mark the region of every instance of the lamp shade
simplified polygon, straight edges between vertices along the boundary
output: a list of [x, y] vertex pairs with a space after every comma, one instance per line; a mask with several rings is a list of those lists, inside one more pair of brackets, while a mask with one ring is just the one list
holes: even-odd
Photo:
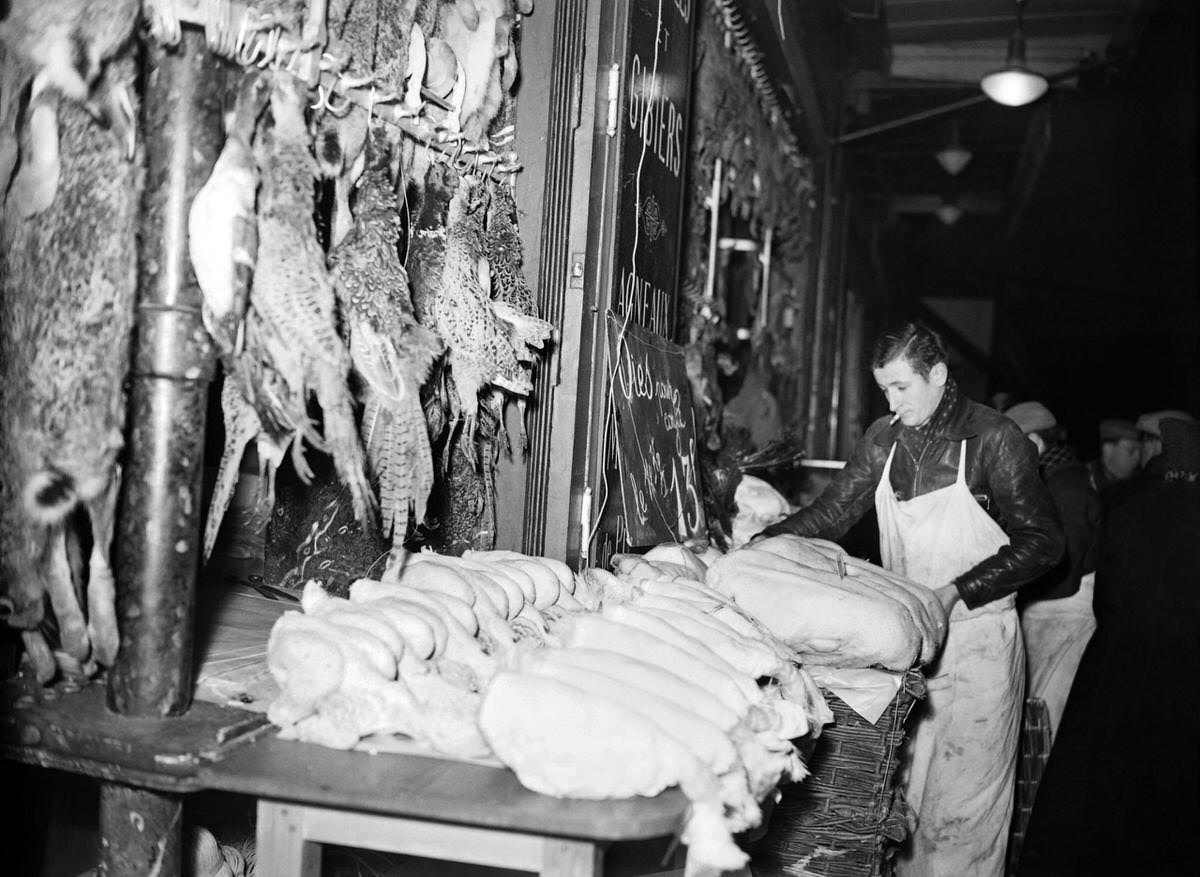
[[958, 222], [961, 218], [963, 214], [963, 210], [957, 203], [949, 202], [943, 202], [934, 212], [938, 219], [947, 226], [951, 226]]
[[1015, 107], [1023, 106], [1035, 101], [1045, 94], [1049, 86], [1046, 78], [1023, 67], [1008, 66], [999, 70], [988, 73], [981, 80], [981, 88], [992, 100], [1003, 105]]
[[1028, 69], [1025, 64], [1025, 43], [1023, 33], [1019, 23], [1009, 42], [1006, 65], [1002, 68], [985, 74], [981, 81], [981, 86], [986, 95], [997, 103], [1008, 106], [1023, 106], [1033, 102], [1045, 94], [1049, 86], [1048, 80], [1044, 76]]
[[936, 159], [944, 170], [952, 176], [958, 175], [972, 159], [972, 153], [963, 147], [955, 140], [936, 153]]

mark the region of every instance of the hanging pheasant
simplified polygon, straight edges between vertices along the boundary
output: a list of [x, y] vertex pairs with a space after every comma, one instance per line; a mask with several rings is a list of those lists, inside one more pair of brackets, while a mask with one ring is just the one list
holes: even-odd
[[[490, 194], [487, 216], [487, 229], [484, 241], [490, 273], [490, 291], [493, 312], [507, 326], [509, 343], [528, 380], [532, 382], [532, 367], [545, 343], [553, 334], [552, 324], [538, 317], [532, 291], [522, 272], [523, 255], [522, 244], [515, 224], [516, 207], [510, 186], [504, 182], [492, 180], [489, 184]], [[526, 398], [518, 394], [517, 403], [520, 420], [520, 446], [523, 451], [527, 441], [525, 427]], [[498, 415], [498, 422], [503, 423], [503, 418]]]
[[341, 482], [349, 489], [356, 517], [365, 525], [374, 521], [374, 499], [364, 471], [364, 460], [348, 384], [350, 357], [337, 331], [335, 294], [313, 220], [313, 185], [316, 169], [304, 116], [306, 97], [289, 73], [276, 73], [271, 100], [273, 125], [267, 134], [261, 160], [263, 181], [259, 222], [259, 255], [251, 292], [251, 305], [262, 321], [264, 354], [291, 391], [305, 397], [314, 392], [323, 412], [323, 436]]
[[490, 270], [490, 288], [493, 312], [509, 326], [511, 342], [518, 360], [524, 363], [532, 363], [538, 357], [534, 350], [540, 350], [553, 333], [553, 324], [539, 318], [532, 291], [523, 274], [523, 247], [515, 224], [516, 206], [510, 186], [504, 182], [493, 180], [489, 183], [489, 204], [487, 212], [487, 227], [484, 244]]
[[533, 387], [509, 343], [507, 327], [494, 312], [487, 290], [490, 283], [490, 270], [484, 249], [485, 190], [475, 179], [464, 177], [449, 204], [441, 287], [434, 303], [434, 313], [439, 331], [447, 346], [447, 359], [456, 390], [458, 419], [463, 425], [462, 440], [474, 441], [480, 391], [493, 386], [518, 395], [527, 395]]
[[408, 277], [396, 251], [401, 228], [398, 206], [389, 171], [389, 147], [381, 130], [371, 135], [367, 166], [358, 185], [353, 229], [329, 256], [343, 317], [349, 336], [351, 360], [363, 383], [361, 396], [364, 404], [362, 431], [370, 465], [378, 481], [384, 534], [391, 532], [394, 546], [400, 548], [407, 532], [411, 512], [422, 518], [434, 477], [429, 437], [419, 393], [434, 360], [441, 352], [441, 343], [436, 334], [418, 324], [410, 298]]

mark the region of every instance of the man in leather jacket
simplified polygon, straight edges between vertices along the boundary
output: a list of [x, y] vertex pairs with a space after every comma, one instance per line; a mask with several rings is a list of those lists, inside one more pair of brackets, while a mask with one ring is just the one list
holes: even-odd
[[966, 480], [979, 505], [1007, 532], [1011, 542], [952, 581], [966, 607], [974, 609], [1014, 592], [1054, 566], [1065, 549], [1054, 506], [1039, 473], [1035, 449], [1009, 417], [963, 396], [949, 376], [941, 399], [928, 423], [912, 428], [886, 416], [875, 421], [854, 448], [847, 463], [813, 504], [762, 530], [763, 535], [793, 534], [837, 540], [872, 507], [874, 493], [893, 443], [897, 445], [889, 482], [901, 502], [949, 485], [955, 482], [960, 442], [966, 439]]
[[1053, 503], [1039, 474], [1035, 450], [1012, 419], [962, 396], [949, 373], [942, 339], [926, 328], [909, 323], [881, 336], [874, 349], [873, 374], [895, 416], [875, 421], [854, 449], [848, 461], [813, 504], [763, 531], [836, 539], [874, 504], [879, 520], [882, 565], [934, 591], [946, 609], [949, 626], [940, 655], [927, 673], [927, 698], [906, 750], [902, 783], [905, 796], [917, 814], [917, 830], [895, 864], [897, 877], [1002, 877], [1012, 811], [1019, 729], [1024, 703], [1025, 663], [1015, 603], [1015, 591], [1054, 566], [1065, 547]]

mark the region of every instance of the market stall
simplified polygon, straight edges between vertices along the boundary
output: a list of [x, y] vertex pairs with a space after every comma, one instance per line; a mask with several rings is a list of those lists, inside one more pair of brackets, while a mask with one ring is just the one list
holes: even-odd
[[[905, 676], [934, 650], [929, 610], [907, 586], [823, 543], [734, 548], [710, 514], [699, 453], [709, 425], [693, 421], [691, 356], [712, 357], [706, 329], [679, 347], [677, 326], [715, 326], [731, 299], [679, 297], [694, 33], [737, 28], [729, 9], [678, 4], [566, 4], [553, 30], [606, 26], [605, 51], [619, 57], [596, 142], [620, 135], [612, 151], [592, 154], [616, 200], [591, 232], [576, 275], [597, 305], [569, 339], [555, 290], [529, 284], [530, 264], [566, 255], [529, 252], [526, 211], [553, 225], [557, 208], [516, 203], [517, 136], [522, 23], [533, 11], [526, 2], [156, 3], [17, 5], [0, 26], [6, 64], [0, 104], [4, 215], [0, 408], [0, 540], [5, 618], [21, 634], [22, 673], [3, 684], [3, 756], [100, 781], [100, 873], [182, 872], [182, 801], [193, 792], [220, 791], [258, 798], [258, 874], [317, 874], [322, 844], [339, 844], [556, 875], [599, 875], [609, 844], [678, 835], [696, 877], [750, 868], [749, 837], [763, 834], [780, 785], [803, 787], [836, 702], [867, 718], [860, 735], [884, 740], [876, 799], [885, 800], [914, 685]], [[712, 235], [722, 201], [766, 236], [756, 331], [803, 304], [800, 272], [811, 206], [769, 196], [745, 155], [780, 133], [762, 116], [729, 141], [696, 134], [714, 189]], [[574, 544], [555, 556], [496, 550], [504, 505], [496, 484], [500, 458], [523, 451], [531, 403], [534, 451], [547, 459], [546, 416], [596, 438], [554, 482], [581, 494], [570, 513]], [[259, 566], [221, 583], [219, 544], [252, 507]], [[548, 415], [547, 357], [560, 375], [564, 350], [589, 353], [577, 376], [588, 402]], [[810, 190], [807, 165], [790, 139], [770, 172]], [[888, 680], [866, 697], [852, 671], [876, 665]]]

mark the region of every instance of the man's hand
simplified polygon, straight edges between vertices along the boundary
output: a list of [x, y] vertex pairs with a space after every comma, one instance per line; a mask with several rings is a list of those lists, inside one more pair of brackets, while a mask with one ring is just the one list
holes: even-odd
[[950, 615], [954, 607], [959, 601], [961, 597], [958, 590], [955, 585], [949, 584], [933, 590], [945, 610], [948, 625]]

